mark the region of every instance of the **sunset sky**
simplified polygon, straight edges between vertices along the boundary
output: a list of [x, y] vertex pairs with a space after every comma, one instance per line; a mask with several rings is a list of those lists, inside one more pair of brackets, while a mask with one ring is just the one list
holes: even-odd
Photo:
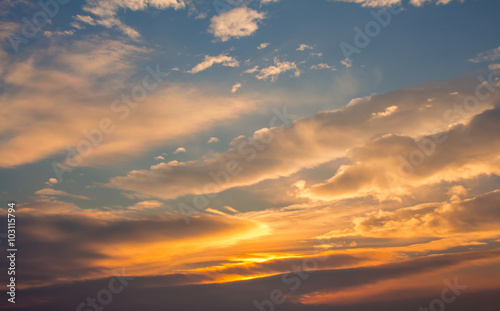
[[7, 203], [16, 202], [17, 261], [15, 305], [3, 293], [0, 310], [153, 311], [159, 310], [278, 311], [390, 311], [499, 310], [500, 299], [500, 1], [493, 0], [0, 0], [0, 212], [1, 284], [8, 286]]

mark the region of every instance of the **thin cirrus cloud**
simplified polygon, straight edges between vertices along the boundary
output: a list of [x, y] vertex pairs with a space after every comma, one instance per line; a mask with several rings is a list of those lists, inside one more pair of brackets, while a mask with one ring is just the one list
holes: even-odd
[[239, 62], [233, 57], [223, 54], [221, 54], [217, 56], [213, 56], [205, 55], [204, 60], [200, 63], [198, 64], [190, 70], [187, 72], [194, 74], [194, 73], [198, 73], [207, 69], [211, 67], [216, 64], [222, 64], [222, 66], [229, 67], [239, 67]]
[[256, 10], [246, 7], [240, 7], [224, 12], [217, 16], [212, 17], [208, 32], [212, 34], [217, 40], [224, 42], [234, 38], [239, 38], [252, 35], [259, 28], [259, 24], [265, 17], [265, 13], [256, 11]]
[[115, 28], [119, 30], [127, 36], [137, 41], [141, 36], [139, 32], [133, 28], [123, 23], [117, 16], [120, 9], [127, 9], [132, 11], [145, 10], [149, 7], [152, 7], [158, 9], [165, 9], [172, 8], [176, 10], [186, 8], [186, 3], [182, 0], [134, 0], [116, 1], [118, 0], [101, 1], [87, 0], [83, 8], [84, 11], [95, 16], [83, 15], [77, 14], [74, 18], [73, 26], [77, 28], [81, 28], [80, 24], [85, 24], [93, 26], [98, 25], [108, 28]]
[[[465, 114], [454, 113], [448, 108], [458, 101], [463, 101], [466, 96], [474, 93], [475, 81], [467, 80], [456, 80], [452, 82], [437, 82], [380, 95], [356, 99], [344, 108], [320, 113], [312, 117], [298, 120], [288, 129], [262, 129], [254, 133], [253, 141], [257, 143], [266, 139], [272, 135], [273, 141], [264, 147], [251, 147], [246, 137], [236, 137], [231, 144], [231, 148], [208, 159], [160, 165], [151, 170], [132, 171], [126, 176], [111, 178], [109, 186], [156, 197], [168, 199], [195, 193], [211, 193], [215, 189], [206, 185], [215, 183], [210, 173], [222, 176], [227, 162], [236, 161], [241, 167], [243, 172], [229, 178], [219, 177], [219, 191], [235, 187], [251, 185], [267, 179], [274, 179], [292, 174], [302, 169], [314, 166], [347, 156], [346, 151], [354, 148], [377, 143], [383, 143], [396, 153], [383, 156], [383, 160], [392, 163], [400, 151], [410, 152], [417, 147], [414, 140], [420, 136], [444, 132], [451, 125], [468, 122], [474, 115], [494, 106], [497, 96], [492, 96], [481, 102], [473, 113]], [[451, 129], [449, 134], [451, 142], [455, 134], [459, 129]], [[351, 182], [365, 182], [370, 183], [371, 179], [359, 179]], [[457, 89], [461, 89], [459, 95], [449, 95]], [[432, 106], [428, 102], [428, 98], [436, 98]], [[484, 118], [496, 116], [490, 112]], [[374, 118], [374, 114], [380, 113], [380, 117]], [[399, 109], [390, 108], [397, 105]], [[342, 189], [349, 184], [343, 184]], [[393, 146], [389, 144], [394, 141]]]

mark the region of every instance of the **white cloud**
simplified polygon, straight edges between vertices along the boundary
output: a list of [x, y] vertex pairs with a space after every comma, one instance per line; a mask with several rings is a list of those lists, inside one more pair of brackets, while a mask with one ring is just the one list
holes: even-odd
[[253, 73], [259, 70], [259, 66], [255, 66], [255, 67], [245, 70], [244, 73]]
[[135, 40], [139, 39], [141, 35], [133, 28], [124, 24], [117, 16], [118, 11], [121, 9], [128, 9], [134, 11], [145, 10], [149, 7], [160, 9], [165, 9], [172, 8], [176, 10], [185, 8], [185, 2], [182, 0], [109, 0], [105, 1], [87, 0], [86, 4], [83, 6], [83, 10], [97, 16], [94, 18], [87, 16], [76, 15], [74, 20], [91, 25], [100, 25], [109, 28], [116, 28], [123, 32], [126, 35]]
[[258, 28], [258, 23], [265, 18], [265, 13], [260, 12], [246, 7], [240, 7], [227, 11], [217, 16], [212, 17], [208, 32], [214, 35], [218, 39], [223, 42], [230, 40], [232, 38], [239, 38], [252, 35]]
[[187, 152], [185, 148], [184, 147], [180, 147], [178, 148], [177, 148], [175, 152], [174, 153], [174, 154], [185, 153]]
[[383, 112], [376, 112], [378, 113], [373, 112], [372, 115], [373, 118], [377, 118], [389, 116], [396, 112], [398, 110], [398, 106], [394, 105], [394, 106], [387, 107]]
[[231, 91], [233, 93], [237, 92], [237, 91], [242, 85], [242, 84], [238, 82], [239, 83], [234, 84]]
[[348, 58], [346, 58], [339, 63], [343, 64], [346, 68], [350, 68], [352, 65], [352, 61]]
[[334, 71], [336, 71], [336, 68], [325, 63], [319, 63], [321, 64], [314, 65], [310, 67], [310, 69], [315, 70], [328, 69]]
[[162, 156], [157, 156], [153, 159], [159, 161], [165, 160], [166, 159]]
[[211, 67], [215, 64], [222, 64], [223, 66], [230, 67], [239, 67], [239, 62], [234, 58], [233, 57], [222, 54], [221, 54], [217, 56], [211, 56], [207, 55], [204, 57], [204, 61], [200, 63], [190, 70], [189, 73], [197, 73], [205, 70]]
[[489, 51], [482, 52], [476, 55], [477, 56], [469, 60], [469, 62], [477, 63], [482, 62], [488, 62], [495, 61], [499, 59], [500, 59], [500, 45], [499, 47], [488, 50]]
[[306, 44], [300, 44], [298, 48], [295, 50], [301, 51], [305, 51], [307, 49], [311, 49], [311, 50], [314, 48]]
[[294, 62], [290, 62], [286, 61], [282, 62], [275, 58], [274, 61], [274, 65], [261, 69], [259, 73], [256, 78], [260, 80], [267, 80], [269, 77], [274, 82], [281, 73], [289, 71], [295, 71], [294, 76], [298, 77], [301, 73], [297, 66]]
[[209, 144], [213, 143], [217, 143], [220, 142], [220, 139], [216, 137], [211, 137], [208, 141]]
[[268, 47], [270, 43], [262, 43], [256, 48], [259, 49], [263, 49], [267, 47], [267, 45]]
[[50, 178], [48, 182], [51, 184], [57, 184], [58, 182], [58, 180], [54, 178]]

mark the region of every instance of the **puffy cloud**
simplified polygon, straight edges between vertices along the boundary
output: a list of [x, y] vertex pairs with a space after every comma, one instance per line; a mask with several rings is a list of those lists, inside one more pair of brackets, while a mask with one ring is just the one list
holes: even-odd
[[294, 61], [292, 62], [285, 61], [281, 62], [277, 57], [274, 60], [274, 65], [269, 66], [265, 68], [262, 68], [256, 78], [260, 80], [267, 80], [269, 77], [274, 82], [282, 72], [283, 73], [289, 71], [295, 71], [294, 76], [298, 77], [301, 73]]
[[205, 70], [211, 67], [215, 64], [222, 64], [223, 66], [230, 67], [239, 67], [239, 62], [234, 58], [233, 57], [222, 54], [221, 54], [217, 56], [212, 56], [206, 55], [203, 62], [200, 63], [190, 70], [189, 73], [197, 73]]
[[187, 152], [185, 148], [184, 147], [180, 147], [178, 148], [177, 148], [175, 152], [174, 153], [174, 154], [185, 153]]
[[326, 69], [334, 71], [336, 71], [336, 68], [325, 63], [319, 63], [321, 64], [314, 65], [310, 67], [310, 69], [315, 70], [319, 70]]
[[486, 111], [475, 116], [468, 125], [458, 125], [447, 130], [415, 139], [407, 136], [395, 135], [384, 135], [364, 145], [353, 148], [347, 155], [352, 164], [342, 166], [335, 175], [324, 183], [315, 185], [303, 191], [303, 195], [319, 199], [334, 199], [356, 196], [362, 196], [371, 194], [384, 197], [392, 193], [399, 194], [411, 193], [411, 189], [419, 186], [436, 184], [444, 181], [451, 182], [473, 178], [485, 174], [495, 174], [500, 175], [500, 158], [494, 155], [500, 154], [500, 140], [496, 134], [500, 129], [500, 108]]
[[390, 115], [394, 113], [398, 110], [398, 106], [391, 106], [384, 109], [386, 110], [382, 112], [372, 113], [373, 118], [385, 117]]
[[220, 139], [216, 137], [211, 137], [208, 142], [209, 144], [213, 143], [217, 143], [220, 142]]
[[262, 43], [256, 48], [259, 49], [263, 49], [267, 47], [267, 45], [268, 47], [270, 43]]
[[353, 67], [352, 66], [352, 60], [351, 60], [348, 58], [345, 59], [340, 62], [340, 63], [346, 67], [347, 68]]
[[265, 18], [265, 13], [257, 11], [247, 7], [240, 7], [224, 12], [217, 16], [212, 17], [208, 32], [214, 35], [214, 37], [223, 42], [230, 40], [232, 38], [239, 38], [252, 35], [258, 28], [258, 23]]
[[[110, 186], [160, 198], [174, 198], [185, 195], [220, 192], [230, 188], [251, 185], [267, 179], [275, 179], [343, 157], [352, 157], [354, 164], [342, 168], [336, 175], [343, 176], [353, 168], [356, 178], [338, 178], [338, 190], [324, 190], [325, 195], [353, 195], [365, 186], [370, 189], [379, 184], [386, 183], [385, 168], [398, 167], [398, 155], [417, 149], [416, 142], [425, 141], [428, 137], [418, 138], [447, 131], [448, 127], [461, 123], [468, 123], [473, 116], [493, 106], [499, 95], [495, 93], [479, 103], [471, 112], [457, 102], [462, 103], [474, 93], [478, 82], [471, 80], [454, 80], [456, 81], [430, 83], [379, 95], [352, 100], [345, 108], [322, 112], [312, 117], [296, 120], [290, 128], [274, 128], [257, 130], [249, 141], [246, 137], [236, 137], [227, 151], [215, 154], [209, 158], [180, 163], [162, 164], [150, 170], [132, 171], [126, 176], [111, 179]], [[497, 114], [494, 110], [477, 117], [471, 126], [461, 126], [448, 130], [447, 150], [444, 146], [430, 158], [432, 165], [424, 165], [413, 181], [420, 180], [432, 181], [433, 170], [447, 169], [451, 172], [465, 159], [473, 155], [478, 162], [470, 162], [469, 169], [448, 174], [448, 178], [456, 178], [461, 174], [465, 176], [475, 176], [475, 171], [484, 172], [491, 161], [481, 163], [496, 147], [495, 143], [487, 146], [496, 131]], [[463, 135], [471, 145], [485, 147], [484, 152], [460, 147], [460, 140]], [[428, 106], [427, 98], [436, 98], [432, 106]], [[451, 96], [458, 88], [461, 94]], [[386, 116], [374, 118], [379, 112]], [[487, 87], [482, 85], [482, 94]], [[460, 158], [462, 151], [466, 157]], [[477, 140], [476, 136], [485, 138]], [[449, 166], [442, 165], [450, 162]]]
[[314, 48], [306, 44], [300, 44], [298, 48], [295, 50], [301, 51], [305, 51], [307, 49], [312, 49]]
[[157, 156], [153, 159], [155, 160], [160, 161], [162, 161], [166, 159], [162, 156]]

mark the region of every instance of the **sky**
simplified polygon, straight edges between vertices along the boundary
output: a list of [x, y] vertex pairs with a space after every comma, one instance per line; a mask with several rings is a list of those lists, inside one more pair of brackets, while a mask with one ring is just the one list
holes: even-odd
[[[440, 310], [498, 310], [500, 279], [500, 4], [497, 0], [25, 0], [0, 0], [0, 237], [2, 282], [7, 289], [0, 304], [0, 310], [233, 310], [289, 311]], [[9, 213], [16, 218], [15, 275], [9, 274], [8, 225]], [[15, 300], [9, 292], [15, 282]]]

